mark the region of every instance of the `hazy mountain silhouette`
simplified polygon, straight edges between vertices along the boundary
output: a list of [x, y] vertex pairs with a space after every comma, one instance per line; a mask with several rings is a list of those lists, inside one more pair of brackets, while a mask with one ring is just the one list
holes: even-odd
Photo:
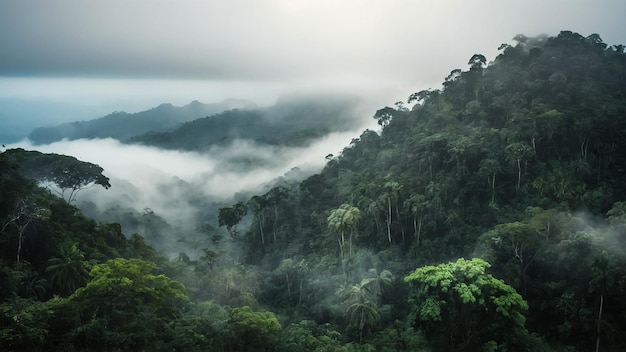
[[129, 142], [155, 146], [168, 149], [189, 150], [203, 150], [215, 145], [223, 145], [238, 139], [250, 140], [268, 145], [304, 145], [313, 140], [324, 136], [332, 132], [342, 132], [358, 128], [362, 122], [362, 116], [359, 112], [360, 100], [345, 96], [318, 96], [310, 97], [290, 96], [282, 98], [273, 106], [246, 110], [234, 109], [184, 123], [176, 128], [165, 131], [153, 131], [130, 138]]
[[218, 103], [206, 104], [194, 101], [187, 105], [181, 107], [177, 107], [170, 104], [162, 104], [152, 109], [136, 113], [114, 112], [106, 116], [92, 120], [67, 123], [52, 127], [42, 127], [34, 130], [27, 136], [34, 144], [46, 144], [61, 140], [65, 138], [72, 140], [84, 138], [113, 138], [123, 141], [133, 136], [143, 134], [150, 131], [161, 131], [173, 128], [183, 123], [202, 117], [216, 114], [233, 109], [245, 109], [257, 107], [254, 103], [245, 100], [229, 99]]

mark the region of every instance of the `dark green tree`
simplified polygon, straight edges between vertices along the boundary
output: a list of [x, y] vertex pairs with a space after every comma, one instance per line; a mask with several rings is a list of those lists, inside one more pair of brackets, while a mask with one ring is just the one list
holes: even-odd
[[271, 205], [274, 209], [273, 230], [273, 234], [274, 244], [277, 240], [278, 220], [279, 211], [278, 210], [281, 202], [288, 197], [289, 191], [286, 187], [282, 186], [276, 186], [266, 193], [263, 197], [267, 202], [267, 204]]
[[170, 336], [164, 335], [165, 327], [169, 322], [180, 317], [188, 301], [183, 285], [161, 274], [157, 275], [153, 273], [157, 266], [153, 263], [137, 259], [113, 259], [101, 264], [95, 265], [90, 272], [91, 280], [86, 286], [78, 289], [69, 299], [79, 310], [80, 322], [71, 333], [75, 344], [79, 349], [158, 350]]
[[58, 249], [58, 256], [49, 259], [45, 271], [50, 275], [50, 279], [57, 289], [60, 294], [64, 295], [68, 295], [72, 293], [79, 287], [83, 286], [87, 281], [89, 277], [89, 273], [88, 269], [89, 265], [85, 259], [85, 253], [78, 248], [76, 243], [66, 241], [61, 244]]
[[377, 120], [378, 124], [384, 128], [385, 126], [389, 125], [390, 122], [393, 118], [396, 111], [395, 109], [388, 106], [384, 108], [376, 111], [373, 118]]
[[264, 226], [265, 228], [265, 211], [268, 205], [268, 201], [266, 198], [256, 195], [250, 199], [249, 204], [253, 211], [255, 219], [258, 223], [261, 240], [262, 244], [265, 245]]
[[70, 156], [55, 154], [46, 154], [35, 151], [26, 151], [22, 149], [12, 149], [4, 152], [4, 156], [12, 160], [19, 165], [19, 167], [24, 176], [37, 180], [39, 182], [49, 186], [55, 186], [59, 188], [58, 195], [69, 202], [73, 202], [78, 192], [84, 189], [98, 185], [108, 189], [111, 185], [108, 178], [102, 174], [103, 170], [100, 166], [87, 162], [82, 161]]
[[225, 226], [227, 230], [233, 239], [236, 239], [238, 235], [237, 232], [236, 227], [242, 219], [247, 213], [247, 206], [242, 202], [240, 202], [231, 207], [220, 208], [218, 217], [219, 225], [220, 227]]

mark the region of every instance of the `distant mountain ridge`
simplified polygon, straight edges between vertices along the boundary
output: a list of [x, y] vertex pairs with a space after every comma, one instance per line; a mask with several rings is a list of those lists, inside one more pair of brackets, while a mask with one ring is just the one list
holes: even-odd
[[302, 146], [313, 140], [324, 136], [332, 132], [342, 132], [352, 130], [362, 123], [362, 116], [358, 110], [359, 102], [357, 98], [346, 96], [291, 96], [280, 99], [274, 106], [245, 110], [235, 109], [187, 122], [167, 131], [153, 131], [130, 138], [127, 142], [155, 146], [167, 149], [190, 150], [205, 150], [213, 146], [227, 144], [238, 139], [250, 140], [259, 143], [273, 145]]
[[233, 109], [244, 109], [257, 108], [253, 102], [237, 99], [229, 99], [218, 103], [206, 104], [195, 101], [181, 107], [166, 103], [145, 111], [135, 113], [115, 112], [103, 117], [86, 121], [78, 121], [51, 127], [40, 127], [31, 132], [27, 137], [35, 144], [46, 144], [61, 140], [66, 138], [70, 140], [85, 138], [112, 138], [124, 141], [131, 137], [153, 131], [162, 131], [177, 127], [183, 123], [202, 117], [216, 114]]

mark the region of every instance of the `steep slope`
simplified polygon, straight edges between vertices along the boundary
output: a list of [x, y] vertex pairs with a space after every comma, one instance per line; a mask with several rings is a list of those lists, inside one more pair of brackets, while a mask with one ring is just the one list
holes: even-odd
[[[367, 130], [319, 173], [299, 184], [285, 184], [249, 201], [255, 219], [246, 237], [249, 263], [269, 269], [260, 296], [264, 303], [285, 314], [314, 317], [319, 322], [346, 320], [350, 312], [337, 311], [340, 297], [328, 298], [348, 285], [354, 288], [386, 269], [399, 278], [421, 265], [443, 262], [462, 257], [481, 257], [492, 263], [491, 273], [509, 283], [529, 302], [528, 327], [559, 346], [571, 346], [580, 350], [593, 350], [597, 337], [617, 350], [626, 346], [620, 336], [626, 336], [626, 306], [621, 300], [626, 274], [624, 218], [626, 151], [626, 58], [623, 45], [607, 47], [596, 33], [587, 37], [566, 30], [555, 37], [516, 37], [516, 46], [503, 45], [501, 54], [489, 65], [480, 53], [470, 58], [468, 71], [453, 70], [443, 83], [443, 89], [417, 92], [407, 99], [412, 108], [382, 108], [374, 116], [383, 127], [382, 134]], [[399, 280], [372, 305], [377, 307], [381, 326], [390, 326], [394, 319], [407, 319], [406, 286]], [[293, 282], [300, 282], [300, 292], [294, 294]], [[612, 312], [603, 311], [601, 303], [611, 306]], [[595, 328], [605, 323], [611, 328]]]
[[200, 117], [216, 114], [228, 110], [253, 108], [254, 104], [247, 101], [231, 99], [219, 103], [205, 104], [195, 101], [183, 107], [177, 107], [170, 104], [162, 104], [152, 109], [136, 113], [114, 112], [104, 117], [92, 120], [68, 123], [53, 127], [43, 127], [33, 130], [28, 137], [34, 144], [48, 144], [66, 138], [70, 140], [85, 138], [113, 138], [123, 141], [133, 136], [145, 133], [149, 131], [159, 131], [171, 128]]
[[[194, 243], [203, 254], [195, 259], [183, 252], [170, 262], [156, 255], [138, 234], [126, 240], [116, 224], [96, 223], [77, 214], [77, 209], [40, 188], [19, 173], [25, 158], [68, 161], [64, 158], [17, 150], [0, 153], [0, 276], [7, 284], [0, 287], [0, 347], [12, 350], [75, 350], [92, 349], [145, 350], [408, 351], [626, 351], [626, 184], [623, 180], [626, 166], [626, 56], [623, 45], [607, 47], [596, 34], [585, 37], [566, 30], [555, 37], [516, 37], [516, 46], [503, 45], [501, 54], [490, 64], [480, 53], [471, 57], [468, 70], [453, 70], [439, 90], [424, 90], [411, 95], [407, 103], [381, 109], [373, 115], [383, 128], [381, 133], [367, 130], [327, 164], [323, 171], [301, 182], [286, 180], [264, 193], [219, 209], [214, 218], [197, 225], [203, 237]], [[147, 209], [144, 215], [154, 229], [167, 225]], [[108, 259], [114, 257], [155, 260], [161, 267], [140, 260]], [[72, 280], [58, 280], [57, 272]], [[284, 116], [294, 116], [288, 107]]]

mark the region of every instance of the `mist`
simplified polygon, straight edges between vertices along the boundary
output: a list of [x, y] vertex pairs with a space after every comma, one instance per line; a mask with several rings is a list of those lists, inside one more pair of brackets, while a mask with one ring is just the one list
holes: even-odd
[[[247, 201], [252, 195], [266, 193], [276, 181], [299, 181], [321, 170], [326, 161], [325, 156], [329, 154], [337, 154], [355, 138], [360, 135], [362, 126], [357, 126], [354, 131], [328, 134], [305, 147], [287, 147], [261, 144], [248, 140], [235, 140], [231, 143], [213, 147], [206, 152], [187, 152], [161, 149], [142, 145], [124, 144], [114, 139], [81, 139], [34, 146], [27, 139], [6, 148], [19, 148], [73, 156], [81, 160], [97, 164], [104, 168], [103, 174], [110, 178], [111, 188], [107, 189], [97, 186], [82, 190], [77, 195], [75, 204], [87, 215], [101, 221], [121, 223], [124, 235], [129, 236], [136, 232], [147, 238], [157, 249], [165, 251], [172, 256], [184, 251], [192, 257], [199, 255], [198, 241], [204, 236], [199, 229], [204, 223], [217, 228], [217, 211], [220, 207], [232, 205], [236, 201]], [[158, 221], [160, 225], [146, 226], [145, 221], [151, 222]]]
[[[537, 0], [521, 2], [477, 1], [416, 2], [404, 1], [375, 2], [297, 1], [270, 0], [261, 4], [246, 0], [221, 3], [190, 1], [122, 1], [86, 3], [74, 0], [44, 1], [7, 0], [0, 2], [0, 45], [4, 49], [0, 67], [0, 112], [0, 140], [3, 144], [16, 142], [34, 128], [70, 121], [92, 119], [113, 111], [139, 112], [162, 103], [182, 105], [194, 100], [212, 102], [233, 98], [251, 100], [262, 106], [273, 105], [279, 96], [294, 91], [332, 91], [355, 92], [371, 101], [376, 109], [388, 105], [424, 89], [437, 89], [452, 69], [467, 67], [467, 61], [473, 54], [482, 53], [489, 61], [496, 57], [500, 43], [510, 43], [515, 35], [557, 34], [561, 30], [571, 30], [586, 35], [598, 32], [609, 45], [625, 42], [622, 14], [626, 12], [626, 3], [618, 0], [555, 1], [550, 7]], [[28, 104], [29, 109], [14, 108]]]

